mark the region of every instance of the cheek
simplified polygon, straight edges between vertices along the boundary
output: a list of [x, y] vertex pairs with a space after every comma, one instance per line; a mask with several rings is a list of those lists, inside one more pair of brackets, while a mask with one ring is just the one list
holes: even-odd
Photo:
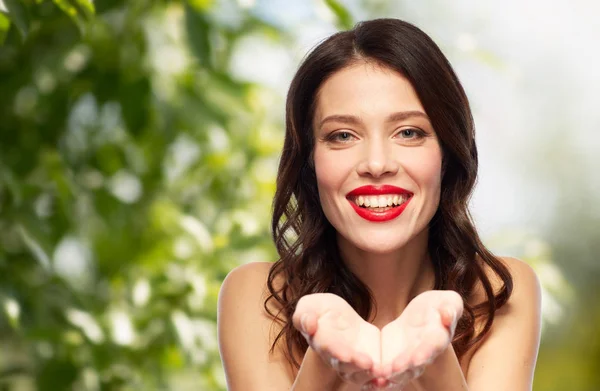
[[346, 169], [341, 163], [339, 158], [336, 154], [321, 150], [317, 147], [314, 153], [314, 166], [319, 190], [324, 192], [333, 189], [340, 188], [344, 178], [344, 173]]
[[438, 156], [434, 156], [433, 158], [426, 160], [422, 167], [422, 175], [430, 186], [439, 188], [441, 183], [441, 170], [442, 166], [441, 164], [441, 160]]
[[406, 166], [407, 169], [418, 184], [421, 192], [427, 193], [428, 197], [436, 198], [436, 200], [439, 196], [441, 184], [441, 176], [442, 158], [439, 148], [432, 148], [420, 150], [417, 156], [413, 156]]
[[435, 203], [435, 210], [439, 204], [440, 197], [441, 191], [441, 175], [442, 163], [441, 154], [438, 153], [433, 155], [423, 164], [422, 169], [422, 176], [424, 179], [426, 190], [429, 194], [431, 201]]

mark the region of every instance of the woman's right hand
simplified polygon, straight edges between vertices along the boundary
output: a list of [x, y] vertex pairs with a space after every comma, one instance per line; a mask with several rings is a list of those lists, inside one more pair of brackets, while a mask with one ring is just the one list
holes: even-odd
[[381, 354], [380, 337], [380, 332], [378, 328], [362, 319], [346, 301], [337, 295], [329, 293], [318, 293], [304, 296], [299, 300], [292, 319], [294, 327], [299, 330], [306, 339], [310, 347], [345, 380], [360, 385], [364, 390], [374, 386], [379, 387], [386, 385], [387, 381], [381, 377], [380, 358]]

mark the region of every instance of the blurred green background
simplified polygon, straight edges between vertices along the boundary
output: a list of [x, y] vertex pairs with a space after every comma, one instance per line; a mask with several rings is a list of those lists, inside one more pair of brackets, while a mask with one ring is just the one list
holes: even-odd
[[590, 65], [600, 61], [597, 44], [600, 32], [593, 22], [600, 9], [594, 2], [574, 1], [568, 6], [550, 6], [539, 0], [529, 2], [421, 1], [162, 0], [0, 0], [0, 390], [226, 390], [216, 339], [216, 302], [220, 284], [228, 271], [245, 262], [276, 260], [277, 256], [270, 239], [269, 222], [277, 164], [283, 142], [284, 97], [294, 70], [307, 51], [322, 39], [363, 19], [392, 15], [416, 24], [433, 37], [454, 65], [470, 96], [476, 119], [481, 160], [480, 180], [472, 204], [474, 216], [488, 246], [501, 255], [513, 255], [530, 263], [539, 274], [544, 290], [544, 328], [534, 387], [535, 391], [600, 390], [600, 267], [596, 255], [600, 249], [599, 133], [600, 115], [593, 100], [600, 84]]

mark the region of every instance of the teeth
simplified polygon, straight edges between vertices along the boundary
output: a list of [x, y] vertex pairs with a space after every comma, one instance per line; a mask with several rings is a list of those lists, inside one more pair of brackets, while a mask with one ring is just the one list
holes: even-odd
[[399, 205], [405, 202], [408, 198], [408, 196], [404, 194], [400, 195], [396, 194], [389, 194], [391, 195], [368, 196], [359, 196], [353, 201], [360, 206], [373, 207], [371, 208], [379, 207], [383, 207], [395, 205]]

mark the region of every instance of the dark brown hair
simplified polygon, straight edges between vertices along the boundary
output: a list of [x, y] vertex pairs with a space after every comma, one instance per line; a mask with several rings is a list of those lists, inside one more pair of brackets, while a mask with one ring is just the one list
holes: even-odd
[[[276, 182], [277, 187], [273, 203], [272, 236], [280, 257], [271, 268], [267, 283], [270, 294], [264, 303], [265, 310], [283, 326], [270, 348], [272, 353], [279, 338], [285, 337], [285, 357], [298, 368], [294, 352], [304, 354], [308, 346], [301, 334], [293, 327], [291, 319], [298, 301], [302, 296], [314, 293], [330, 292], [342, 296], [366, 321], [373, 310], [371, 291], [344, 265], [337, 248], [335, 230], [326, 218], [320, 205], [312, 159], [314, 143], [312, 125], [318, 89], [333, 73], [361, 61], [374, 63], [397, 71], [411, 82], [435, 130], [443, 152], [441, 192], [439, 207], [429, 224], [428, 250], [435, 269], [435, 289], [455, 290], [463, 297], [465, 308], [452, 342], [457, 355], [460, 359], [468, 349], [483, 339], [490, 330], [496, 310], [506, 303], [512, 291], [512, 279], [507, 267], [482, 244], [468, 210], [468, 202], [476, 182], [478, 162], [473, 119], [467, 97], [449, 62], [431, 38], [412, 24], [396, 19], [377, 19], [358, 23], [352, 30], [339, 32], [324, 40], [304, 59], [290, 85], [286, 103], [286, 134]], [[476, 259], [477, 255], [503, 282], [501, 289], [495, 292], [481, 262]], [[478, 281], [484, 289], [487, 300], [475, 306], [468, 303]], [[483, 320], [483, 328], [476, 332], [475, 324], [479, 319]], [[276, 313], [269, 306], [269, 300], [275, 300]], [[276, 286], [277, 277], [284, 283]]]

